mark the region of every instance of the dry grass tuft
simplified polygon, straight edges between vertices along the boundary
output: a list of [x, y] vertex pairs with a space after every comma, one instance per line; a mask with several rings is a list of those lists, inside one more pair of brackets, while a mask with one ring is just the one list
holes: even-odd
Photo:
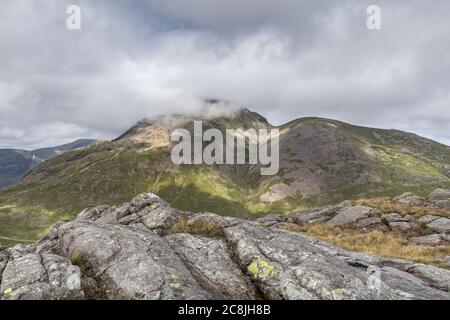
[[189, 232], [189, 228], [187, 222], [185, 218], [180, 218], [171, 228], [168, 233], [170, 234], [177, 233], [187, 233]]
[[75, 249], [70, 255], [70, 261], [71, 261], [73, 265], [80, 265], [81, 263], [83, 253], [82, 252], [80, 249]]
[[362, 199], [355, 201], [356, 204], [361, 205], [367, 206], [379, 209], [383, 213], [398, 213], [402, 215], [408, 214], [416, 217], [420, 217], [426, 215], [436, 215], [448, 217], [450, 214], [449, 210], [442, 209], [428, 208], [413, 206], [403, 205], [398, 203], [390, 198], [373, 198], [369, 199]]
[[411, 244], [397, 235], [392, 233], [385, 233], [379, 230], [375, 230], [365, 233], [361, 233], [356, 230], [344, 230], [323, 224], [300, 226], [292, 224], [284, 226], [282, 229], [293, 232], [302, 232], [308, 235], [333, 244], [348, 250], [387, 257], [405, 259], [427, 264], [431, 264], [443, 268], [450, 269], [448, 266], [438, 262], [439, 259], [445, 256], [450, 256], [450, 245], [436, 246], [435, 247], [429, 246]]

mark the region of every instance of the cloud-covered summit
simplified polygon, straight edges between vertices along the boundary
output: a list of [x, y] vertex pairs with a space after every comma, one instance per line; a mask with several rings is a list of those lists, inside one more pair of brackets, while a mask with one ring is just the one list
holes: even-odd
[[[35, 147], [63, 143], [81, 137], [114, 138], [139, 119], [161, 114], [198, 111], [202, 109], [204, 98], [215, 98], [233, 101], [261, 113], [275, 125], [300, 116], [319, 116], [338, 119], [356, 124], [411, 131], [450, 143], [450, 43], [449, 2], [444, 0], [428, 1], [376, 1], [382, 10], [382, 30], [370, 32], [366, 27], [366, 7], [374, 1], [345, 0], [341, 1], [256, 0], [236, 1], [181, 0], [177, 1], [147, 0], [115, 1], [64, 0], [60, 1], [3, 0], [0, 14], [0, 147]], [[82, 30], [69, 32], [66, 27], [66, 7], [71, 4], [80, 5], [82, 12]]]

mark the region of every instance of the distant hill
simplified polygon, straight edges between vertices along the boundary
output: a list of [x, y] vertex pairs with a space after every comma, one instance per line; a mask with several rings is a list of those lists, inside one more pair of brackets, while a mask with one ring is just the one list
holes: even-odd
[[62, 153], [86, 146], [95, 142], [95, 140], [89, 139], [81, 139], [71, 143], [59, 146], [39, 149], [30, 151], [17, 149], [0, 149], [0, 188], [11, 184], [15, 182], [28, 172], [30, 170], [40, 163]]
[[192, 130], [193, 120], [203, 120], [204, 128], [243, 128], [275, 127], [259, 114], [244, 109], [230, 114], [213, 117], [201, 116], [167, 116], [141, 121], [115, 140], [108, 142], [99, 142], [85, 148], [64, 153], [39, 164], [17, 183], [0, 191], [0, 233], [5, 233], [6, 228], [15, 228], [15, 235], [23, 238], [35, 237], [52, 223], [61, 219], [70, 219], [83, 208], [104, 204], [122, 203], [142, 192], [154, 192], [176, 208], [199, 212], [205, 211], [250, 218], [272, 213], [289, 212], [318, 205], [335, 203], [348, 199], [397, 195], [405, 191], [411, 191], [423, 196], [438, 187], [450, 188], [450, 147], [408, 132], [361, 127], [333, 120], [317, 118], [301, 118], [280, 126], [280, 170], [276, 176], [261, 176], [259, 165], [208, 166], [204, 165], [174, 165], [170, 158], [170, 134], [176, 127]]

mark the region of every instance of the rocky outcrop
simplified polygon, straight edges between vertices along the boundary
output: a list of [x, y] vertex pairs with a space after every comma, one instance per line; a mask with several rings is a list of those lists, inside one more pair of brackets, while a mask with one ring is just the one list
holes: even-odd
[[450, 189], [435, 189], [426, 197], [420, 197], [413, 194], [409, 192], [403, 194], [395, 198], [398, 203], [406, 205], [424, 207], [433, 208], [437, 208], [450, 209]]
[[126, 204], [116, 207], [104, 206], [83, 210], [74, 221], [55, 223], [47, 236], [31, 246], [21, 246], [0, 250], [0, 299], [297, 299], [450, 299], [450, 271], [409, 261], [384, 258], [348, 251], [300, 233], [281, 230], [279, 225], [290, 224], [300, 225], [312, 221], [332, 220], [334, 224], [362, 222], [367, 226], [386, 222], [370, 216], [378, 212], [372, 208], [345, 203], [338, 206], [309, 210], [305, 219], [299, 212], [290, 217], [273, 215], [253, 221], [218, 216], [212, 213], [197, 214], [175, 210], [153, 194], [142, 194]]
[[358, 205], [359, 206], [353, 206], [346, 208], [341, 209], [333, 218], [328, 221], [329, 224], [335, 226], [341, 226], [350, 224], [367, 217], [372, 213], [378, 210], [372, 208]]
[[218, 239], [203, 237], [187, 234], [175, 234], [165, 237], [169, 244], [190, 270], [199, 283], [213, 293], [215, 297], [223, 299], [250, 299], [255, 297], [255, 291], [236, 263], [232, 259], [228, 250], [226, 241], [222, 239]]
[[61, 256], [48, 253], [39, 254], [28, 248], [18, 246], [10, 250], [0, 253], [0, 261], [1, 283], [0, 290], [2, 299], [79, 299], [84, 298], [84, 293], [81, 287], [81, 275], [79, 267], [73, 265], [69, 259]]

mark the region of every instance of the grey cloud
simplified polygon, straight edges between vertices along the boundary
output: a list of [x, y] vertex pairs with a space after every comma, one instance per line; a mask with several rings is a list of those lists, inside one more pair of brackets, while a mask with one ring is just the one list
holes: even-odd
[[[341, 1], [256, 0], [238, 1], [183, 0], [175, 1], [150, 0], [108, 1], [69, 0], [59, 1], [4, 0], [0, 16], [0, 147], [32, 147], [60, 143], [82, 137], [99, 138], [113, 138], [141, 118], [164, 113], [199, 111], [202, 107], [201, 98], [211, 97], [234, 101], [260, 112], [277, 124], [302, 116], [321, 116], [363, 125], [412, 131], [448, 143], [450, 125], [450, 75], [450, 22], [447, 17], [450, 7], [449, 1], [375, 1], [382, 7], [382, 30], [373, 32], [367, 30], [365, 8], [374, 1], [345, 0]], [[65, 28], [65, 9], [68, 4], [79, 4], [83, 10], [82, 30], [71, 32]]]

